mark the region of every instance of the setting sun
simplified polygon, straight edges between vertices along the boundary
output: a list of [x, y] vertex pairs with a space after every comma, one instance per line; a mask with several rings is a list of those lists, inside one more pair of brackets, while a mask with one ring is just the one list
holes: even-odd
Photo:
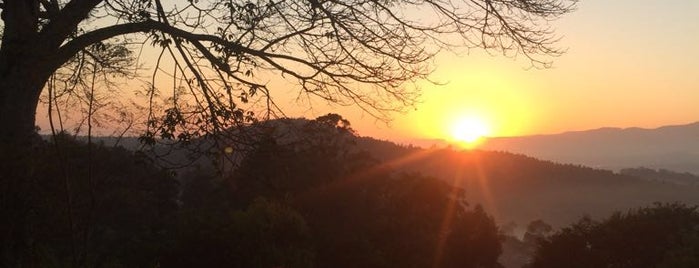
[[465, 117], [467, 118], [462, 118], [452, 124], [452, 136], [456, 141], [468, 143], [473, 143], [490, 134], [490, 127], [485, 121], [480, 118], [476, 117]]

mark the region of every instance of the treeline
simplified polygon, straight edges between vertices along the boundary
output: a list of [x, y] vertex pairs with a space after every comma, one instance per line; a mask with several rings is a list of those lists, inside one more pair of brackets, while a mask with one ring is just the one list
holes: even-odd
[[[497, 226], [487, 209], [473, 202], [474, 185], [452, 179], [457, 169], [462, 179], [475, 181], [487, 177], [492, 194], [500, 200], [509, 200], [499, 195], [517, 193], [518, 188], [551, 190], [545, 185], [563, 181], [582, 190], [589, 174], [618, 180], [608, 185], [626, 185], [633, 179], [614, 177], [608, 172], [548, 163], [529, 158], [501, 153], [432, 150], [404, 147], [394, 150], [385, 143], [370, 140], [358, 141], [348, 122], [336, 114], [305, 121], [293, 141], [280, 139], [277, 135], [260, 136], [255, 145], [229, 173], [215, 167], [222, 163], [196, 166], [174, 172], [160, 168], [147, 154], [96, 144], [89, 145], [62, 134], [35, 147], [33, 157], [23, 159], [31, 169], [31, 180], [13, 188], [3, 185], [1, 214], [22, 214], [26, 217], [0, 217], [1, 237], [0, 267], [378, 267], [499, 267], [525, 264], [529, 267], [698, 267], [699, 250], [699, 217], [696, 208], [677, 204], [661, 204], [617, 214], [600, 221], [585, 218], [557, 231], [543, 220], [530, 223], [522, 240], [507, 234], [508, 226]], [[500, 259], [504, 246], [520, 248], [520, 259], [510, 262]], [[418, 169], [447, 176], [440, 178], [420, 173]], [[28, 240], [12, 237], [18, 231]], [[23, 189], [15, 194], [7, 189]], [[370, 147], [384, 154], [371, 153]], [[22, 223], [6, 219], [25, 219]]]
[[636, 168], [626, 168], [619, 171], [620, 174], [628, 175], [652, 181], [682, 185], [693, 186], [699, 186], [699, 176], [693, 174], [688, 172], [677, 172], [665, 169], [655, 169], [643, 167]]
[[530, 263], [524, 268], [542, 268], [565, 267], [577, 268], [598, 267], [629, 267], [684, 268], [699, 267], [699, 214], [696, 207], [691, 207], [679, 204], [656, 204], [649, 207], [634, 209], [624, 213], [618, 212], [610, 217], [600, 221], [584, 218], [573, 224], [547, 236], [538, 239], [536, 251]]
[[232, 173], [223, 173], [207, 168], [191, 167], [177, 175], [159, 168], [144, 154], [95, 144], [87, 145], [64, 135], [40, 145], [27, 164], [33, 167], [32, 181], [25, 186], [33, 191], [27, 195], [3, 195], [29, 211], [12, 211], [11, 203], [3, 202], [3, 213], [28, 213], [27, 222], [2, 222], [3, 231], [23, 227], [29, 240], [19, 241], [10, 237], [2, 237], [2, 267], [372, 267], [502, 267], [496, 262], [501, 250], [498, 229], [493, 219], [479, 206], [466, 203], [463, 191], [437, 179], [421, 175], [396, 172], [364, 152], [352, 149], [351, 129], [336, 124], [335, 116], [309, 122], [304, 131], [307, 135], [302, 142], [282, 145], [272, 136], [260, 140], [256, 150], [250, 152]]
[[[680, 202], [691, 205], [699, 205], [699, 187], [685, 187], [689, 184], [670, 183], [670, 179], [664, 180], [654, 179], [637, 173], [625, 172], [621, 174], [610, 171], [575, 165], [550, 162], [512, 153], [475, 150], [463, 151], [456, 148], [425, 149], [402, 147], [390, 143], [363, 138], [357, 141], [357, 146], [364, 148], [389, 163], [397, 170], [419, 173], [444, 180], [458, 185], [467, 191], [467, 199], [472, 203], [481, 203], [485, 209], [493, 214], [497, 222], [504, 223], [516, 222], [520, 234], [525, 225], [535, 219], [541, 219], [557, 228], [570, 224], [584, 215], [589, 215], [594, 218], [605, 218], [615, 212], [651, 205], [655, 202], [668, 203]], [[686, 178], [686, 182], [691, 182], [691, 178], [681, 174], [674, 174], [674, 178]], [[669, 172], [658, 171], [663, 175]]]

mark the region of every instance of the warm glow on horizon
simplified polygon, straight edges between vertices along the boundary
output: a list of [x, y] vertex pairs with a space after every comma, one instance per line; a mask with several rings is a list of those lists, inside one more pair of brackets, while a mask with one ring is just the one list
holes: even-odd
[[[430, 145], [435, 140], [456, 142], [477, 139], [468, 131], [454, 130], [459, 121], [470, 116], [487, 123], [488, 132], [480, 136], [501, 137], [559, 133], [609, 127], [631, 127], [654, 128], [667, 125], [678, 125], [699, 121], [696, 104], [699, 94], [699, 50], [693, 48], [699, 41], [699, 17], [694, 15], [699, 7], [699, 1], [681, 0], [669, 5], [661, 1], [635, 1], [629, 0], [607, 1], [580, 1], [576, 11], [552, 23], [552, 27], [561, 38], [558, 45], [567, 52], [557, 57], [544, 57], [539, 59], [553, 62], [552, 68], [531, 68], [529, 59], [523, 55], [502, 56], [498, 51], [469, 50], [456, 48], [452, 51], [441, 51], [428, 64], [433, 68], [428, 80], [419, 80], [405, 86], [419, 88], [422, 93], [416, 106], [406, 108], [405, 113], [388, 113], [388, 123], [353, 105], [346, 106], [329, 103], [322, 99], [300, 97], [294, 77], [270, 78], [259, 72], [259, 81], [271, 88], [270, 94], [286, 116], [313, 118], [332, 112], [340, 114], [350, 121], [359, 135], [401, 142]], [[113, 101], [127, 103], [138, 97], [134, 93], [142, 88], [141, 79], [124, 80], [121, 96], [126, 98]], [[43, 134], [50, 133], [46, 103], [42, 102], [37, 112], [37, 123]], [[146, 68], [152, 68], [160, 48], [145, 49], [138, 61]], [[162, 89], [174, 88], [174, 80], [159, 76], [156, 87]], [[79, 126], [80, 109], [62, 111], [64, 118], [74, 118]], [[121, 130], [108, 128], [96, 132], [107, 135]], [[417, 16], [421, 10], [406, 10]], [[369, 97], [373, 89], [367, 89], [363, 94]], [[64, 121], [68, 129], [79, 129]], [[133, 135], [139, 135], [137, 128], [133, 128]]]
[[452, 137], [455, 141], [464, 143], [468, 145], [474, 145], [485, 137], [491, 134], [491, 130], [487, 122], [486, 122], [481, 118], [473, 116], [458, 119], [451, 127], [451, 133]]
[[[502, 77], [518, 78], [522, 76], [515, 71], [510, 69], [504, 77], [495, 72], [495, 67], [486, 61], [479, 62], [479, 69], [463, 67], [449, 63], [447, 58], [440, 57], [438, 62], [442, 68], [434, 73], [435, 79], [445, 85], [437, 85], [426, 83], [419, 85], [424, 91], [421, 97], [422, 103], [413, 111], [401, 117], [393, 123], [396, 130], [386, 138], [395, 138], [402, 134], [411, 137], [458, 142], [460, 146], [472, 147], [478, 144], [467, 144], [477, 140], [481, 136], [497, 137], [506, 136], [514, 136], [535, 131], [536, 123], [534, 119], [538, 117], [539, 112], [536, 108], [537, 94], [530, 93], [533, 86], [529, 83], [514, 83]], [[474, 124], [483, 125], [483, 127], [473, 127]], [[477, 134], [472, 134], [473, 130], [465, 129], [476, 129]], [[467, 121], [479, 121], [480, 123], [473, 123]]]

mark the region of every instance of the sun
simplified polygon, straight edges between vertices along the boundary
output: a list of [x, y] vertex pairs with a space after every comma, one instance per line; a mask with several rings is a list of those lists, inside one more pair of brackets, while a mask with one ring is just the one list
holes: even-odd
[[460, 142], [469, 143], [469, 144], [478, 142], [491, 133], [490, 128], [488, 124], [481, 118], [477, 117], [465, 117], [459, 119], [452, 124], [451, 133], [454, 140]]

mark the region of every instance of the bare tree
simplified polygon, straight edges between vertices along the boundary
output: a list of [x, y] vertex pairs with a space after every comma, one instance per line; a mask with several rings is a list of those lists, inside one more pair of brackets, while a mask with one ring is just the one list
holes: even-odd
[[[68, 0], [4, 0], [0, 5], [4, 27], [0, 52], [0, 120], [3, 124], [0, 135], [3, 146], [26, 144], [34, 130], [36, 105], [48, 81], [54, 79], [62, 86], [50, 94], [49, 99], [67, 92], [77, 94], [79, 85], [92, 85], [87, 78], [95, 71], [139, 77], [149, 75], [138, 71], [136, 59], [144, 48], [157, 51], [159, 56], [150, 62], [153, 72], [146, 94], [150, 106], [158, 96], [168, 96], [149, 114], [146, 137], [185, 138], [220, 131], [256, 118], [246, 103], [261, 103], [269, 114], [277, 109], [268, 82], [274, 76], [295, 82], [300, 97], [314, 97], [345, 105], [355, 105], [378, 117], [415, 102], [416, 92], [405, 84], [426, 77], [430, 70], [427, 63], [440, 49], [458, 46], [499, 51], [509, 55], [523, 55], [536, 65], [547, 66], [547, 57], [561, 53], [555, 46], [556, 38], [547, 22], [573, 10], [574, 0], [423, 0], [279, 0], [221, 1], [209, 0], [165, 3], [160, 0]], [[173, 89], [157, 88], [158, 80], [171, 79]], [[106, 82], [111, 76], [103, 75]]]

